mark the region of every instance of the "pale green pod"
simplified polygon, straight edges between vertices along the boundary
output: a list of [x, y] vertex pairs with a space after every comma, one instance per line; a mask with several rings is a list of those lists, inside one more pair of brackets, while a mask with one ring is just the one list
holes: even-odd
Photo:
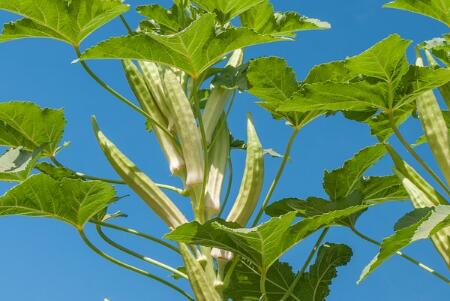
[[255, 209], [261, 194], [264, 178], [264, 152], [252, 120], [250, 116], [248, 118], [248, 127], [247, 131], [248, 135], [247, 149], [247, 153], [245, 169], [239, 192], [239, 193], [227, 218], [227, 221], [235, 222], [242, 226], [245, 226]]
[[164, 87], [164, 85], [160, 66], [153, 62], [145, 61], [138, 61], [140, 67], [143, 73], [145, 81], [153, 97], [156, 104], [160, 110], [163, 116], [168, 119], [169, 130], [173, 131], [174, 124], [174, 120], [172, 112], [169, 105], [167, 101], [167, 96]]
[[[396, 175], [399, 177], [405, 189], [409, 195], [412, 203], [415, 208], [422, 208], [433, 207], [441, 205], [448, 205], [448, 202], [424, 179], [409, 165], [401, 159], [401, 158], [392, 147], [388, 145], [387, 148], [396, 166], [395, 171]], [[446, 227], [431, 236], [431, 240], [449, 268], [450, 268], [450, 227]]]
[[183, 214], [171, 200], [156, 185], [150, 178], [146, 175], [113, 144], [99, 129], [94, 117], [93, 119], [93, 127], [98, 141], [101, 148], [111, 165], [119, 175], [136, 194], [144, 200], [147, 204], [168, 226], [168, 227], [173, 229], [188, 222]]
[[175, 126], [182, 150], [186, 166], [186, 188], [189, 189], [200, 186], [203, 182], [204, 172], [204, 156], [201, 135], [191, 104], [175, 74], [170, 69], [166, 69], [164, 76], [164, 84], [167, 94], [167, 99], [174, 117]]
[[183, 258], [187, 274], [193, 291], [195, 295], [196, 301], [221, 301], [222, 299], [216, 290], [213, 284], [209, 279], [205, 271], [201, 265], [196, 259], [190, 251], [186, 244], [180, 244], [180, 251]]
[[[233, 93], [233, 90], [227, 89], [220, 87], [215, 87], [211, 89], [211, 94], [207, 101], [205, 109], [203, 115], [203, 121], [205, 129], [206, 139], [209, 145], [210, 141], [211, 142], [213, 134], [224, 111], [227, 103]], [[237, 67], [241, 65], [243, 60], [243, 51], [239, 49], [234, 51], [227, 64], [227, 66]]]
[[[123, 60], [123, 66], [130, 86], [144, 111], [163, 126], [167, 126], [167, 119], [162, 114], [154, 100], [153, 96], [152, 96], [142, 75], [135, 64], [130, 60]], [[167, 133], [154, 124], [152, 127], [155, 133], [166, 158], [168, 160], [171, 173], [178, 176], [184, 174], [185, 170], [185, 165], [184, 160], [173, 140]]]
[[[424, 128], [428, 143], [439, 166], [446, 179], [448, 184], [450, 184], [450, 139], [448, 129], [443, 115], [438, 102], [433, 91], [429, 90], [416, 99], [417, 110], [420, 119]], [[422, 58], [418, 58], [416, 62], [417, 66], [423, 67], [423, 62]]]
[[[214, 144], [211, 148], [209, 156], [209, 162], [210, 166], [205, 193], [205, 208], [208, 215], [209, 216], [217, 215], [220, 211], [221, 206], [220, 202], [221, 198], [221, 193], [224, 181], [228, 156], [230, 148], [230, 136], [229, 131], [226, 125], [217, 128], [216, 133], [217, 137]], [[223, 118], [220, 122], [225, 122]]]

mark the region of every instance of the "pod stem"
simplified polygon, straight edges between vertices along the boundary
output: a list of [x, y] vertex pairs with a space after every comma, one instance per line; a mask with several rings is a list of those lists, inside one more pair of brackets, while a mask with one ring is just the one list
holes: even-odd
[[187, 275], [172, 267], [156, 260], [145, 256], [125, 247], [122, 245], [114, 241], [109, 237], [105, 234], [101, 226], [97, 224], [96, 227], [97, 232], [102, 239], [108, 244], [113, 247], [131, 256], [153, 265], [160, 268], [168, 271], [173, 274], [177, 275], [182, 278], [188, 279]]
[[156, 243], [169, 249], [179, 254], [180, 254], [180, 252], [178, 248], [158, 238], [152, 236], [148, 234], [143, 233], [136, 230], [124, 227], [119, 226], [117, 225], [99, 221], [91, 220], [90, 222], [96, 225], [99, 225], [103, 227], [112, 229], [126, 233], [143, 238]]
[[292, 149], [293, 144], [301, 128], [299, 127], [295, 127], [289, 139], [282, 161], [275, 177], [263, 202], [262, 206], [257, 215], [253, 223], [252, 227], [255, 227], [263, 215], [264, 211], [268, 204], [283, 173], [290, 156]]
[[98, 255], [111, 262], [121, 267], [142, 275], [147, 277], [153, 280], [155, 280], [171, 288], [179, 293], [191, 301], [196, 301], [189, 294], [180, 288], [169, 282], [155, 275], [125, 263], [105, 253], [96, 247], [88, 238], [83, 230], [79, 230], [79, 234], [84, 243], [94, 252]]
[[74, 49], [77, 55], [79, 61], [82, 66], [87, 73], [103, 88], [134, 110], [142, 115], [149, 120], [155, 125], [157, 126], [168, 135], [173, 139], [175, 139], [172, 133], [165, 127], [160, 123], [154, 119], [148, 114], [128, 99], [115, 90], [98, 77], [82, 59], [81, 61], [81, 52], [79, 46], [74, 46]]
[[411, 156], [428, 172], [431, 176], [443, 189], [447, 194], [448, 195], [450, 195], [450, 191], [446, 184], [439, 178], [436, 174], [420, 157], [414, 150], [406, 140], [401, 133], [397, 127], [394, 120], [392, 112], [387, 112], [391, 128], [392, 128], [396, 136], [401, 143]]
[[120, 19], [124, 25], [130, 35], [133, 34], [133, 31], [131, 27], [128, 23], [123, 15], [120, 15]]
[[[407, 260], [413, 264], [430, 273], [441, 280], [448, 284], [450, 284], [450, 279], [447, 278], [441, 274], [430, 267], [411, 257], [400, 251], [395, 252], [397, 255], [402, 257]], [[357, 236], [370, 243], [377, 246], [381, 246], [381, 243], [365, 235], [359, 231], [354, 227], [351, 227], [351, 229]]]

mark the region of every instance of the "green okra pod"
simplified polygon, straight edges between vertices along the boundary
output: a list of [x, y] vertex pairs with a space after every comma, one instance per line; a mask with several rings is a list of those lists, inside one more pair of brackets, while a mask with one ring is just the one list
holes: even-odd
[[150, 178], [146, 175], [113, 144], [100, 130], [94, 117], [92, 121], [96, 137], [103, 152], [111, 165], [128, 186], [140, 197], [144, 200], [147, 204], [169, 227], [173, 229], [187, 222], [187, 220], [183, 214], [173, 202], [156, 185]]
[[[230, 145], [230, 134], [226, 125], [221, 127], [218, 127], [216, 133], [217, 137], [214, 144], [210, 150], [209, 161], [210, 166], [206, 188], [205, 203], [205, 207], [206, 211], [209, 216], [217, 215], [220, 211], [221, 203], [220, 205], [221, 193], [225, 176], [227, 161], [229, 155]], [[220, 122], [226, 122], [222, 118]]]
[[235, 222], [242, 226], [246, 225], [250, 217], [254, 211], [258, 202], [261, 193], [264, 180], [264, 153], [263, 148], [259, 139], [251, 117], [250, 115], [248, 118], [248, 127], [247, 131], [248, 135], [247, 149], [247, 153], [245, 169], [239, 192], [239, 193], [227, 218], [227, 221]]
[[[448, 184], [450, 184], [450, 140], [448, 128], [436, 97], [433, 91], [429, 90], [416, 99], [417, 111], [425, 132], [429, 145], [440, 168], [446, 179]], [[417, 66], [423, 67], [423, 61], [421, 57], [419, 57], [416, 62]]]
[[215, 289], [214, 284], [210, 280], [202, 266], [196, 259], [189, 249], [186, 244], [180, 244], [180, 251], [182, 255], [184, 262], [186, 270], [191, 286], [197, 301], [221, 301], [222, 299], [218, 293]]
[[170, 69], [166, 69], [164, 75], [164, 83], [167, 94], [167, 99], [174, 117], [175, 128], [179, 139], [186, 166], [186, 188], [189, 189], [200, 186], [203, 182], [204, 176], [204, 158], [201, 134], [190, 102], [175, 74]]
[[[213, 134], [215, 130], [224, 111], [227, 103], [233, 93], [233, 90], [227, 89], [220, 87], [212, 87], [211, 94], [207, 101], [203, 116], [203, 120], [205, 128], [206, 139], [209, 145], [210, 141], [211, 142]], [[243, 51], [239, 49], [234, 51], [227, 64], [227, 66], [237, 67], [241, 65], [243, 60]]]
[[[168, 126], [168, 122], [161, 112], [152, 95], [149, 90], [145, 80], [135, 64], [130, 60], [123, 60], [123, 66], [130, 86], [144, 111], [163, 126]], [[177, 142], [172, 139], [167, 133], [157, 126], [152, 125], [152, 127], [168, 162], [170, 170], [173, 175], [183, 175], [185, 171], [185, 164], [182, 156], [176, 144]]]

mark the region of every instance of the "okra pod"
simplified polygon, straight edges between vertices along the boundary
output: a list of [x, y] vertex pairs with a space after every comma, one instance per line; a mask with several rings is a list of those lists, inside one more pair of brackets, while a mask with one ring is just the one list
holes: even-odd
[[247, 130], [248, 134], [247, 153], [245, 169], [239, 192], [239, 193], [227, 218], [227, 221], [235, 222], [242, 226], [246, 225], [250, 217], [254, 211], [258, 202], [262, 189], [264, 178], [264, 158], [263, 149], [254, 126], [251, 116], [248, 116], [248, 128]]
[[[448, 128], [433, 90], [429, 90], [416, 99], [417, 110], [428, 140], [429, 145], [438, 164], [442, 171], [442, 172], [446, 179], [448, 184], [450, 184], [450, 142]], [[417, 66], [423, 67], [423, 61], [421, 57], [419, 57], [416, 62]]]
[[[148, 88], [146, 83], [142, 75], [135, 64], [130, 60], [123, 60], [123, 66], [130, 86], [144, 111], [163, 126], [167, 126], [168, 122], [161, 112]], [[185, 164], [183, 159], [174, 140], [164, 131], [160, 127], [153, 125], [152, 127], [163, 151], [165, 156], [169, 163], [169, 167], [172, 174], [180, 176], [185, 173]]]
[[[226, 125], [221, 127], [218, 127], [216, 133], [217, 137], [214, 144], [210, 150], [209, 161], [210, 166], [206, 188], [205, 203], [205, 207], [206, 211], [209, 216], [217, 215], [220, 211], [221, 204], [220, 203], [222, 189], [225, 176], [226, 168], [230, 147], [230, 134]], [[221, 122], [226, 122], [222, 117]]]
[[205, 271], [201, 265], [196, 259], [190, 251], [186, 244], [180, 244], [180, 251], [183, 258], [186, 270], [191, 286], [197, 301], [221, 301], [222, 299], [216, 290], [213, 284], [209, 279]]
[[156, 185], [150, 178], [146, 175], [113, 144], [100, 130], [94, 117], [92, 123], [99, 144], [103, 152], [111, 165], [128, 186], [140, 197], [144, 200], [147, 204], [168, 226], [168, 227], [173, 229], [188, 222], [183, 214], [171, 200]]
[[[229, 99], [233, 93], [233, 90], [227, 89], [220, 87], [212, 87], [211, 94], [207, 101], [203, 116], [203, 120], [205, 128], [206, 139], [209, 145], [210, 141], [211, 142], [213, 134], [218, 124], [219, 120], [223, 113], [226, 105]], [[243, 51], [239, 49], [234, 51], [227, 64], [227, 66], [237, 67], [242, 64], [243, 58]]]
[[142, 70], [146, 84], [153, 97], [156, 104], [160, 110], [163, 116], [167, 117], [168, 123], [168, 127], [169, 131], [173, 132], [174, 128], [174, 119], [173, 114], [168, 103], [166, 92], [165, 92], [161, 69], [156, 63], [147, 61], [139, 61], [139, 65]]
[[200, 130], [197, 123], [191, 104], [175, 74], [169, 69], [165, 69], [164, 82], [167, 93], [167, 98], [170, 108], [173, 113], [176, 131], [179, 139], [186, 166], [186, 187], [188, 190], [199, 186], [203, 183], [204, 171], [204, 160], [203, 149]]

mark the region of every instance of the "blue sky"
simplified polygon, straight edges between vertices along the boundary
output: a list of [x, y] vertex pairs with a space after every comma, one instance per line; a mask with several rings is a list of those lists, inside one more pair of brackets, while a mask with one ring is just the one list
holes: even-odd
[[[31, 100], [43, 106], [60, 108], [64, 106], [68, 122], [64, 138], [73, 144], [61, 154], [60, 160], [75, 170], [104, 177], [116, 177], [99, 150], [90, 127], [90, 116], [95, 114], [102, 128], [113, 141], [157, 182], [179, 184], [169, 176], [167, 167], [154, 139], [144, 131], [142, 119], [95, 84], [77, 64], [70, 64], [76, 55], [67, 45], [51, 40], [26, 40], [0, 44], [0, 101], [17, 100]], [[158, 284], [108, 263], [90, 251], [82, 242], [74, 229], [58, 221], [18, 217], [0, 218], [0, 300], [17, 301], [101, 301], [106, 297], [113, 301], [154, 300], [184, 300], [180, 297]], [[302, 79], [313, 65], [357, 54], [393, 32], [418, 42], [440, 35], [448, 30], [444, 25], [422, 16], [382, 8], [383, 0], [310, 0], [298, 1], [274, 0], [277, 10], [296, 10], [308, 16], [328, 21], [333, 25], [329, 31], [300, 33], [296, 41], [250, 48], [246, 59], [259, 56], [284, 56]], [[400, 258], [392, 258], [362, 284], [355, 285], [360, 272], [377, 252], [375, 247], [357, 238], [345, 229], [333, 229], [326, 241], [349, 244], [353, 249], [355, 255], [349, 265], [339, 270], [339, 277], [334, 282], [328, 300], [382, 300], [386, 301], [409, 300], [414, 301], [443, 300], [450, 292], [449, 287], [429, 274]], [[321, 184], [323, 170], [337, 168], [361, 148], [376, 143], [365, 126], [343, 119], [340, 115], [317, 120], [303, 130], [295, 144], [291, 161], [273, 198], [324, 196]], [[245, 116], [248, 111], [253, 113], [256, 126], [264, 146], [282, 152], [291, 130], [281, 122], [273, 120], [269, 114], [255, 104], [255, 97], [244, 94], [238, 97], [229, 123], [235, 137], [245, 137]], [[391, 234], [394, 222], [411, 208], [408, 202], [388, 204], [372, 209], [359, 221], [359, 229], [378, 240]], [[136, 196], [132, 195], [113, 207], [130, 215], [119, 223], [161, 236], [167, 231], [164, 226]], [[119, 62], [92, 62], [91, 66], [110, 84], [128, 96], [132, 97], [124, 79]], [[179, 264], [177, 258], [147, 242], [115, 233], [110, 234], [140, 252], [175, 265]], [[448, 272], [429, 241], [424, 241], [407, 248], [407, 252], [440, 271]], [[297, 269], [302, 265], [316, 237], [311, 237], [295, 248], [284, 258]], [[122, 24], [116, 20], [100, 30], [85, 42], [84, 48], [108, 37], [125, 33]], [[422, 132], [417, 121], [410, 121], [401, 129], [411, 142]], [[245, 154], [240, 152], [234, 152], [236, 182], [232, 192], [237, 191]], [[371, 170], [371, 175], [385, 175], [391, 173], [389, 160], [385, 159]], [[267, 159], [266, 190], [279, 163], [279, 159]], [[417, 149], [433, 167], [434, 161], [426, 147]], [[16, 18], [8, 13], [0, 13], [1, 23]], [[141, 263], [111, 251], [128, 262], [144, 267]], [[138, 16], [130, 12], [127, 17], [131, 23], [137, 24]], [[176, 202], [187, 211], [189, 206], [185, 200], [180, 199]], [[150, 3], [146, 1], [128, 0], [132, 6]], [[95, 238], [95, 233], [89, 228], [89, 233], [102, 248], [109, 249]], [[149, 266], [149, 270], [164, 277], [168, 275]], [[151, 1], [168, 6], [170, 1]], [[130, 193], [120, 188], [119, 194]]]

